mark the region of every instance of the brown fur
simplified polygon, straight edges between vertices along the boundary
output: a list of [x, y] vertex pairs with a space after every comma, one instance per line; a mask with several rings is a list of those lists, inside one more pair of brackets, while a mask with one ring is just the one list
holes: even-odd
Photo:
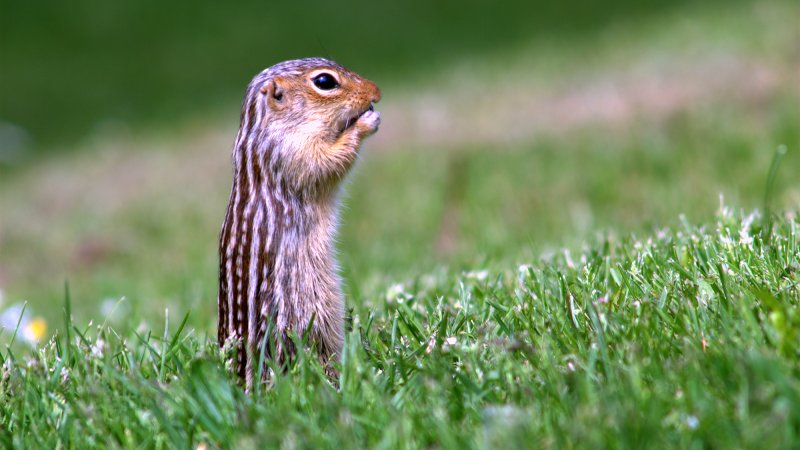
[[[380, 114], [372, 110], [372, 103], [379, 101], [381, 94], [376, 85], [332, 61], [317, 58], [282, 62], [258, 74], [249, 85], [243, 105], [241, 125], [233, 151], [234, 179], [231, 197], [220, 237], [219, 338], [220, 346], [227, 344], [237, 347], [236, 369], [250, 387], [258, 370], [257, 363], [261, 354], [279, 361], [292, 357], [294, 349], [288, 336], [293, 332], [302, 334], [313, 320], [309, 338], [324, 362], [333, 361], [340, 355], [343, 339], [344, 306], [334, 251], [334, 239], [338, 217], [338, 194], [340, 182], [355, 162], [361, 141], [378, 130]], [[340, 85], [336, 89], [320, 90], [311, 79], [323, 72], [334, 76]]]

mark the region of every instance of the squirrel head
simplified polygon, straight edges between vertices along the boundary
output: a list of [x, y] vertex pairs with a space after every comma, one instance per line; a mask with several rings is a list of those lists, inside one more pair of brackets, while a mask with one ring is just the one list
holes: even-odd
[[347, 129], [354, 125], [358, 118], [373, 107], [372, 104], [380, 100], [381, 92], [374, 83], [332, 61], [320, 58], [305, 59], [285, 62], [267, 69], [277, 73], [262, 84], [259, 90], [265, 98], [269, 111], [269, 120], [277, 125], [282, 125], [290, 132], [296, 134], [306, 134], [308, 139], [321, 139], [332, 142]]
[[[270, 152], [268, 158], [293, 180], [295, 185], [333, 181], [344, 175], [353, 159], [347, 164], [331, 164], [347, 159], [342, 157], [347, 152], [356, 153], [362, 139], [377, 131], [381, 116], [374, 110], [373, 104], [381, 99], [381, 93], [376, 84], [331, 60], [320, 58], [306, 58], [279, 63], [258, 74], [250, 84], [243, 107], [241, 136], [254, 132]], [[322, 169], [327, 160], [331, 177]]]

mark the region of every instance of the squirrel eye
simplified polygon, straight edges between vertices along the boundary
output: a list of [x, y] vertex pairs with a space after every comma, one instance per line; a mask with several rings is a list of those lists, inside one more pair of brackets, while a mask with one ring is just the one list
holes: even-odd
[[323, 90], [331, 90], [339, 87], [339, 83], [334, 76], [328, 73], [321, 73], [313, 78], [312, 80], [315, 86]]

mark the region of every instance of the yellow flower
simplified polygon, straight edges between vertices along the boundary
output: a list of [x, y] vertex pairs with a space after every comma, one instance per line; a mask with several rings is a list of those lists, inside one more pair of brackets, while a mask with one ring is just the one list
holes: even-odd
[[31, 345], [35, 345], [45, 337], [47, 330], [47, 323], [42, 317], [35, 317], [31, 318], [31, 315], [25, 304], [15, 304], [0, 312], [0, 330], [11, 333], [18, 330], [18, 337], [23, 341]]
[[43, 339], [47, 331], [47, 324], [45, 320], [40, 317], [36, 317], [29, 322], [25, 327], [23, 331], [26, 340], [32, 343], [37, 343]]

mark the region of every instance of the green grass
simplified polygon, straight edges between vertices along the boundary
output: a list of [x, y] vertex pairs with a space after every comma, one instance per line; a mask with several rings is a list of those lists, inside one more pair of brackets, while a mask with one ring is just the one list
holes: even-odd
[[800, 439], [800, 226], [793, 214], [777, 216], [769, 229], [762, 215], [741, 216], [724, 207], [714, 221], [700, 226], [687, 222], [649, 236], [599, 239], [572, 256], [559, 255], [533, 264], [479, 272], [435, 271], [381, 291], [368, 292], [352, 312], [337, 388], [327, 381], [315, 358], [301, 354], [300, 360], [248, 397], [226, 372], [214, 338], [187, 329], [173, 316], [163, 331], [143, 329], [120, 335], [107, 325], [73, 324], [37, 351], [23, 357], [4, 351], [0, 399], [0, 440], [6, 448], [108, 447], [131, 448], [269, 448], [489, 448], [792, 448]]

